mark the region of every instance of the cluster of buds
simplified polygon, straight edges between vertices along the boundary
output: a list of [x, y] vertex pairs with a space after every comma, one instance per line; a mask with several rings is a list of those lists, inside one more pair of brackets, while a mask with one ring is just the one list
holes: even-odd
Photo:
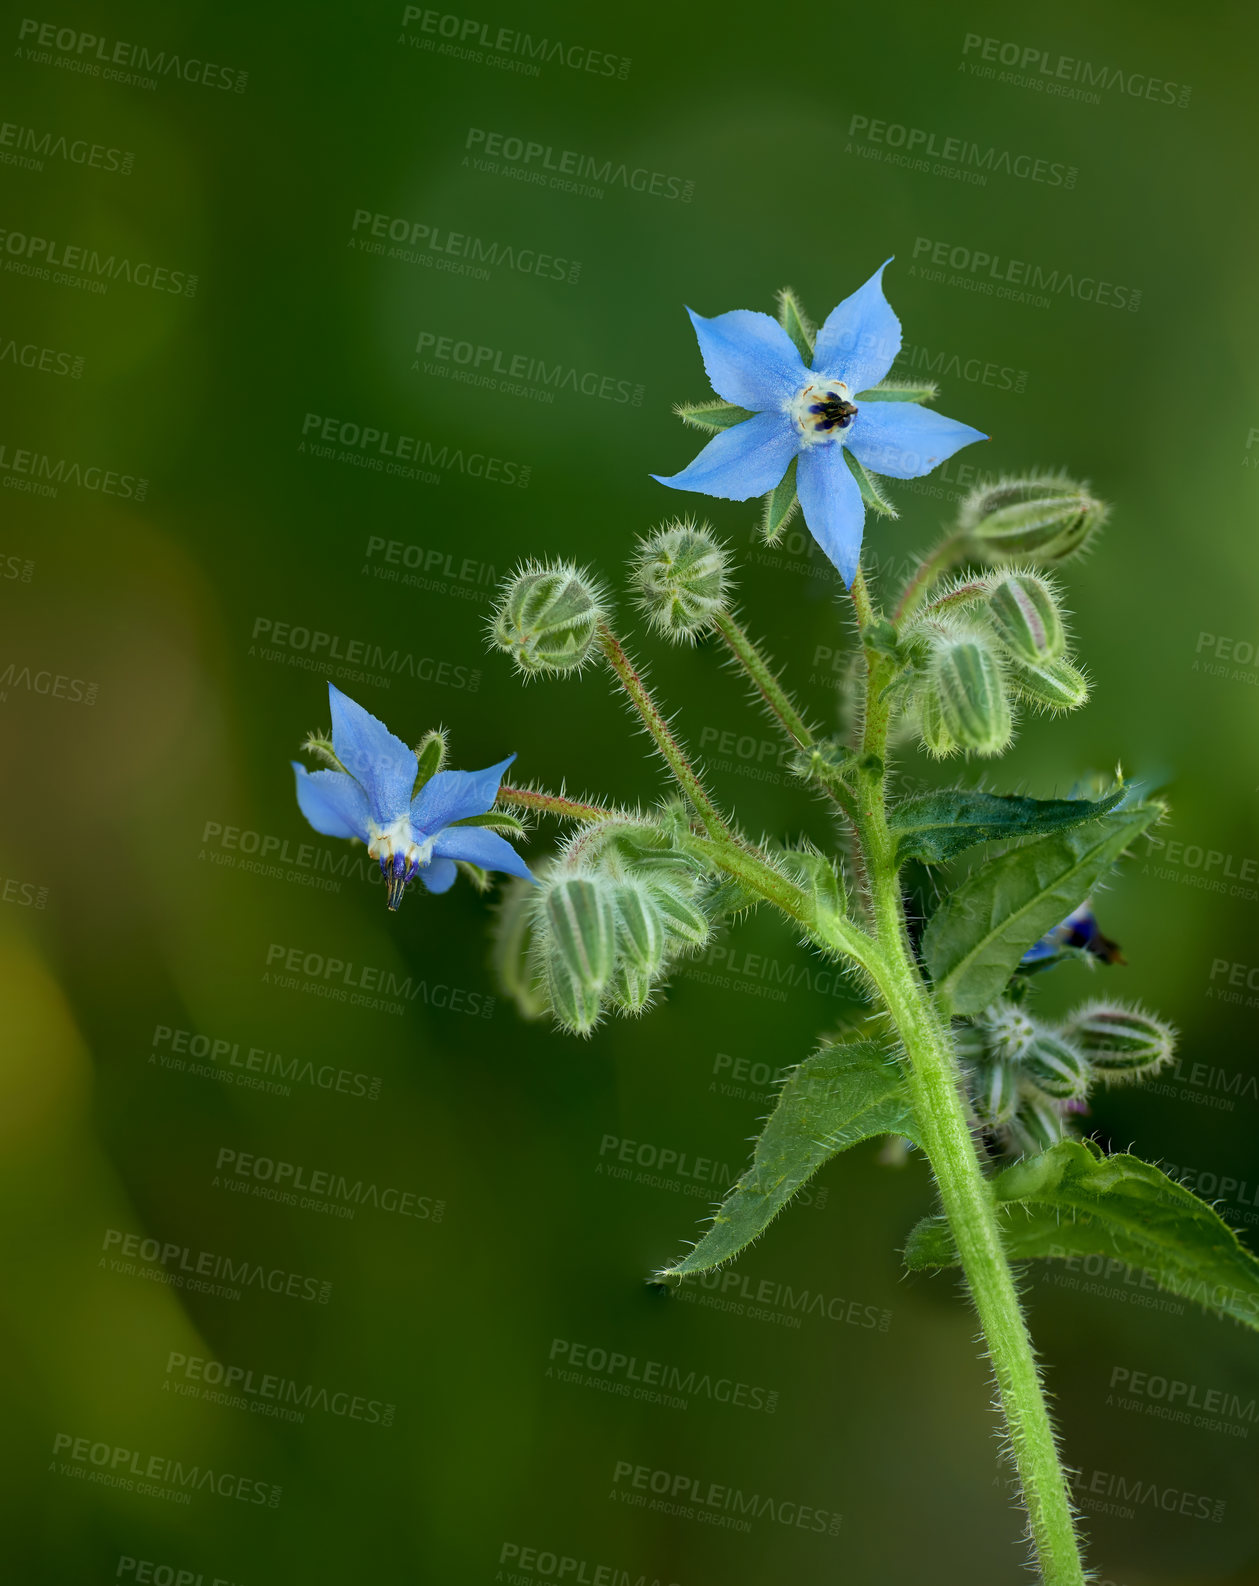
[[702, 948], [711, 933], [710, 919], [703, 905], [705, 884], [689, 863], [667, 847], [667, 836], [657, 827], [609, 824], [579, 832], [564, 856], [540, 877], [540, 885], [513, 885], [506, 896], [499, 924], [497, 959], [501, 977], [523, 1012], [536, 1017], [549, 1010], [558, 1025], [576, 1034], [589, 1035], [607, 1010], [631, 1017], [644, 1011], [673, 962]]
[[578, 671], [592, 658], [601, 624], [608, 618], [606, 599], [600, 585], [589, 573], [565, 562], [543, 563], [530, 562], [515, 570], [505, 582], [490, 622], [490, 642], [512, 657], [518, 670], [527, 676]]
[[706, 525], [689, 520], [672, 520], [640, 541], [630, 565], [630, 581], [637, 593], [637, 605], [653, 629], [672, 642], [692, 642], [712, 629], [715, 621], [728, 612], [732, 585], [729, 572], [731, 554]]
[[1012, 739], [1015, 708], [1020, 705], [1061, 712], [1082, 706], [1088, 698], [1088, 681], [1068, 658], [1066, 629], [1059, 594], [1052, 580], [1030, 568], [998, 568], [981, 576], [960, 581], [944, 591], [904, 636], [905, 648], [914, 661], [918, 729], [929, 753], [941, 757], [962, 751], [987, 758], [1002, 753]]
[[1173, 1057], [1176, 1031], [1138, 1007], [1102, 1001], [1087, 1003], [1058, 1025], [1033, 1018], [1018, 1001], [1001, 1000], [956, 1030], [958, 1047], [968, 1073], [973, 1110], [983, 1127], [999, 1136], [1014, 1154], [1033, 1154], [1047, 1149], [1069, 1131], [1071, 1117], [1084, 1111], [1087, 1094], [1096, 1085], [1139, 1081], [1154, 1075]]

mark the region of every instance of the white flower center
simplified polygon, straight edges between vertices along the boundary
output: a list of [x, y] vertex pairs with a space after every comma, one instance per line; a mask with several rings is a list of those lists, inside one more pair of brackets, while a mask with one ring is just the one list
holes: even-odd
[[840, 440], [840, 432], [851, 424], [858, 411], [844, 382], [819, 377], [807, 385], [785, 404], [785, 410], [801, 435], [804, 447]]
[[379, 827], [373, 820], [368, 822], [371, 839], [368, 848], [369, 856], [386, 864], [401, 854], [408, 872], [413, 865], [423, 867], [431, 861], [436, 834], [417, 843], [414, 839], [409, 815], [402, 815], [387, 827]]

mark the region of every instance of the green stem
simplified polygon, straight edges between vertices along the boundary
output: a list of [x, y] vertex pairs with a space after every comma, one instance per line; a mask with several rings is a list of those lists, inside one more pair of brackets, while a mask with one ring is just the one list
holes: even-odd
[[500, 784], [497, 796], [498, 803], [551, 815], [557, 818], [579, 821], [604, 821], [624, 818], [624, 812], [570, 799], [566, 797], [530, 789], [520, 789]]
[[[945, 1020], [926, 986], [910, 946], [891, 835], [886, 820], [886, 749], [889, 709], [878, 697], [882, 680], [882, 657], [867, 651], [867, 693], [857, 796], [878, 953], [867, 965], [896, 1024], [909, 1059], [907, 1075], [919, 1129], [919, 1141], [930, 1161], [988, 1346], [1044, 1586], [1083, 1586], [1084, 1576], [1068, 1489], [1010, 1265], [1003, 1249], [994, 1208], [969, 1125], [961, 1076]], [[874, 619], [874, 610], [860, 573], [852, 591], [862, 628]]]
[[639, 715], [677, 781], [689, 798], [707, 831], [713, 836], [730, 836], [726, 824], [704, 788], [681, 746], [616, 636], [606, 624], [600, 623], [598, 637], [605, 659]]

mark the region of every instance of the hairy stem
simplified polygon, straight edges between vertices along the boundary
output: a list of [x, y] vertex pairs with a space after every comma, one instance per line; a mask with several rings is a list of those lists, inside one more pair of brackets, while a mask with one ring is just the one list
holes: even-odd
[[904, 591], [892, 619], [898, 624], [915, 610], [931, 587], [941, 575], [964, 559], [964, 537], [959, 531], [950, 534], [924, 559]]
[[615, 635], [606, 624], [601, 623], [598, 632], [600, 646], [607, 662], [679, 784], [690, 800], [706, 830], [713, 836], [730, 836], [726, 824], [706, 791], [664, 716], [657, 707], [643, 680]]
[[497, 803], [575, 821], [604, 821], [624, 818], [624, 812], [570, 799], [566, 797], [531, 789], [520, 789], [500, 784], [497, 796]]
[[[889, 707], [879, 699], [885, 662], [877, 653], [868, 650], [865, 709], [857, 794], [860, 807], [859, 827], [869, 881], [877, 951], [868, 968], [897, 1027], [909, 1059], [907, 1076], [918, 1124], [920, 1142], [929, 1159], [986, 1340], [1044, 1586], [1083, 1586], [1084, 1576], [1068, 1489], [1010, 1265], [1003, 1249], [992, 1200], [976, 1150], [962, 1096], [962, 1080], [947, 1025], [923, 979], [910, 946], [896, 864], [894, 842], [886, 820], [886, 753]], [[874, 619], [874, 610], [860, 573], [852, 591], [862, 628]]]

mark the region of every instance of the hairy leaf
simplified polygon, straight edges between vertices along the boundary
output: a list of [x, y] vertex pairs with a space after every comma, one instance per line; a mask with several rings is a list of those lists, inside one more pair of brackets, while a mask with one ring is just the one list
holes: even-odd
[[1026, 950], [1077, 907], [1131, 843], [1161, 814], [1161, 806], [1153, 804], [1111, 812], [1078, 827], [1044, 836], [1015, 848], [978, 868], [944, 900], [928, 923], [921, 942], [922, 954], [940, 999], [956, 1015], [978, 1013], [1002, 992]]
[[772, 544], [784, 530], [794, 513], [798, 504], [796, 489], [797, 458], [793, 456], [778, 486], [764, 498], [765, 507], [762, 525], [762, 534], [766, 543]]
[[[1154, 1166], [1126, 1153], [1104, 1157], [1095, 1145], [1064, 1139], [1042, 1154], [1008, 1168], [990, 1182], [1006, 1250], [1012, 1260], [1097, 1255], [1147, 1273], [1162, 1289], [1259, 1330], [1259, 1263], [1209, 1205]], [[917, 1224], [904, 1253], [909, 1267], [919, 1269], [956, 1265], [959, 1259], [944, 1217], [930, 1217]]]
[[1126, 789], [1119, 788], [1097, 801], [1074, 799], [1041, 800], [958, 789], [932, 791], [904, 801], [890, 812], [889, 826], [897, 838], [897, 864], [913, 859], [929, 864], [944, 862], [981, 843], [1038, 835], [1078, 826], [1106, 814], [1122, 801]]
[[844, 457], [858, 485], [865, 505], [879, 515], [896, 519], [899, 515], [888, 497], [883, 493], [878, 476], [871, 474], [848, 448], [844, 448]]
[[809, 321], [793, 291], [789, 288], [783, 288], [777, 294], [779, 322], [792, 341], [806, 366], [812, 363], [814, 345], [814, 331]]
[[716, 399], [707, 402], [675, 404], [674, 411], [684, 422], [695, 427], [714, 432], [726, 429], [754, 416], [750, 410]]
[[775, 1216], [809, 1178], [834, 1155], [872, 1136], [883, 1134], [916, 1135], [910, 1099], [900, 1072], [871, 1041], [828, 1046], [798, 1066], [785, 1081], [776, 1107], [757, 1142], [750, 1167], [727, 1194], [708, 1231], [685, 1257], [659, 1275], [672, 1280], [708, 1270], [730, 1260], [761, 1234]]

